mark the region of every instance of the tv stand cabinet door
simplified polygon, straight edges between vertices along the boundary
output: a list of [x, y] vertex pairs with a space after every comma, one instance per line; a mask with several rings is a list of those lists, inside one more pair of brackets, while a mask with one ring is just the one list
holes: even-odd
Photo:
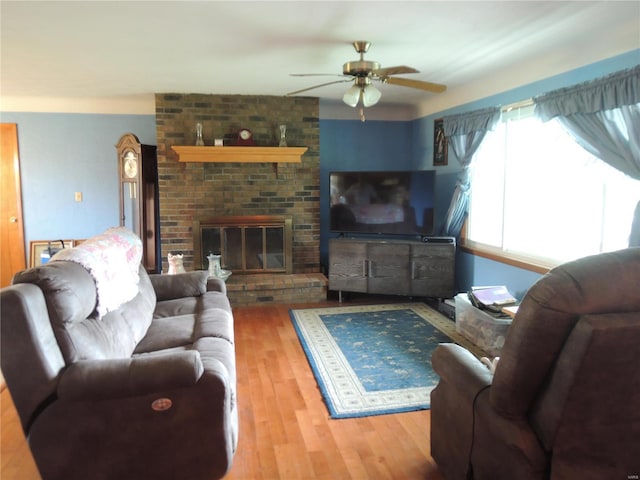
[[412, 244], [411, 259], [411, 295], [428, 297], [451, 298], [455, 296], [455, 244], [425, 244]]
[[396, 243], [372, 242], [368, 244], [368, 293], [400, 295], [406, 295], [410, 288], [409, 264], [410, 252], [410, 244]]
[[329, 289], [332, 290], [367, 293], [367, 273], [368, 269], [367, 256], [367, 243], [361, 242], [337, 239], [329, 239]]

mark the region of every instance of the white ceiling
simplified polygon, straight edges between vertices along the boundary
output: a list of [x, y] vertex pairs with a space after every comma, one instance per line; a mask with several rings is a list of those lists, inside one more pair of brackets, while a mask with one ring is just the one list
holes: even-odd
[[[438, 105], [442, 98], [461, 98], [473, 88], [475, 95], [488, 95], [640, 48], [640, 1], [532, 1], [410, 1], [320, 1], [172, 1], [46, 2], [1, 0], [1, 63], [0, 92], [3, 98], [38, 97], [126, 97], [168, 92], [193, 93], [279, 95], [329, 81], [334, 77], [293, 77], [291, 73], [342, 74], [342, 64], [359, 58], [350, 43], [355, 40], [368, 40], [373, 44], [364, 59], [377, 61], [384, 67], [406, 64], [422, 72], [405, 77], [448, 85], [446, 94], [434, 94], [401, 86], [379, 85], [383, 94], [380, 105]], [[349, 84], [337, 84], [303, 93], [338, 103]]]

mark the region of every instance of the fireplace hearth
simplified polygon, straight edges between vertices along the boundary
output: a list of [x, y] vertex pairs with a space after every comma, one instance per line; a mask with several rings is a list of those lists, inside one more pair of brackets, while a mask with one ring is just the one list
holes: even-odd
[[292, 273], [292, 220], [291, 216], [258, 215], [254, 216], [227, 216], [204, 219], [194, 222], [193, 230], [194, 252], [194, 268], [203, 270], [208, 268], [207, 256], [211, 253], [221, 255], [221, 265], [223, 269], [230, 270], [234, 273], [227, 282], [227, 293], [233, 306], [275, 302], [281, 303], [316, 302], [326, 300], [328, 281], [322, 273]]

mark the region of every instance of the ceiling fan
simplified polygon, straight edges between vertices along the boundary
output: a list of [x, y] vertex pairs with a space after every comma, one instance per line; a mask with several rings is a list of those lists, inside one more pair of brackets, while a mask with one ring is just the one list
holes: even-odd
[[[354, 41], [352, 44], [356, 52], [360, 54], [360, 60], [348, 62], [343, 65], [343, 76], [347, 78], [317, 85], [288, 93], [289, 96], [336, 83], [353, 82], [352, 86], [343, 94], [343, 103], [355, 108], [361, 102], [360, 114], [364, 122], [363, 108], [375, 105], [381, 98], [381, 92], [373, 85], [373, 81], [419, 89], [439, 94], [447, 89], [445, 85], [404, 78], [394, 77], [399, 74], [419, 73], [419, 71], [411, 67], [401, 66], [382, 68], [378, 62], [365, 60], [364, 55], [368, 50], [371, 44], [366, 41]], [[292, 76], [320, 76], [333, 74], [292, 74]]]

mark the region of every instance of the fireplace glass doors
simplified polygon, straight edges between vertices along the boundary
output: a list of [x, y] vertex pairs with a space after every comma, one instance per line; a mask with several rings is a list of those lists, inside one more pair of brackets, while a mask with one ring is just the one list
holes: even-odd
[[207, 256], [212, 253], [221, 255], [221, 267], [236, 273], [291, 273], [292, 269], [291, 251], [292, 221], [290, 217], [282, 216], [233, 216], [229, 217], [220, 217], [194, 222], [194, 265], [196, 269], [208, 269]]

